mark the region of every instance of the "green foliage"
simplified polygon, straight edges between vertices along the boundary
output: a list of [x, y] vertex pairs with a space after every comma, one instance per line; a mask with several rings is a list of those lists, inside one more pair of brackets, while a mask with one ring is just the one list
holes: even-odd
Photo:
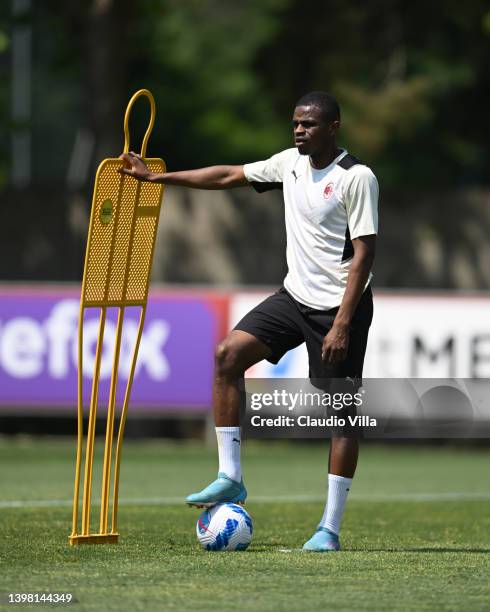
[[343, 124], [343, 132], [347, 145], [361, 150], [366, 159], [374, 159], [382, 155], [388, 144], [395, 139], [407, 140], [420, 123], [426, 123], [430, 118], [432, 110], [428, 100], [428, 96], [430, 85], [426, 77], [417, 76], [402, 81], [390, 82], [377, 89], [369, 89], [358, 86], [352, 82], [339, 82], [336, 88], [339, 96], [344, 101]]
[[[344, 118], [338, 141], [376, 170], [384, 194], [391, 192], [390, 206], [402, 208], [400, 192], [457, 192], [459, 188], [488, 185], [490, 78], [488, 63], [490, 13], [487, 0], [412, 1], [386, 0], [370, 3], [360, 0], [250, 0], [244, 3], [215, 0], [112, 0], [84, 2], [47, 1], [17, 4], [19, 12], [12, 11], [13, 2], [4, 2], [0, 14], [0, 172], [0, 195], [26, 211], [31, 223], [30, 232], [14, 235], [5, 205], [0, 240], [6, 252], [19, 247], [36, 257], [25, 256], [9, 267], [6, 278], [78, 278], [81, 255], [74, 250], [72, 263], [56, 242], [61, 210], [67, 211], [60, 233], [70, 232], [72, 190], [89, 205], [93, 178], [100, 159], [121, 153], [123, 145], [122, 120], [126, 104], [135, 89], [146, 87], [154, 92], [159, 112], [147, 153], [165, 158], [171, 170], [221, 163], [240, 163], [265, 158], [291, 144], [290, 118], [297, 98], [314, 89], [327, 89], [338, 96]], [[31, 35], [31, 114], [23, 126], [14, 125], [12, 109], [13, 63], [16, 35], [22, 31]], [[20, 190], [11, 185], [13, 134], [22, 127], [31, 140], [31, 185]], [[67, 185], [68, 168], [81, 134], [87, 136], [80, 183]], [[137, 150], [147, 122], [147, 106], [138, 103], [131, 122], [132, 146]], [[50, 257], [40, 258], [37, 245], [49, 242]], [[239, 225], [248, 227], [246, 215], [241, 209]], [[70, 241], [81, 249], [81, 232]], [[244, 229], [241, 238], [245, 244], [249, 237]], [[47, 240], [42, 228], [50, 229]]]
[[[65, 3], [58, 0], [34, 5], [22, 22], [32, 27], [33, 47], [33, 79], [35, 180], [56, 176], [64, 178], [77, 127], [92, 122], [100, 145], [97, 155], [108, 152], [119, 140], [120, 125], [113, 114], [120, 113], [132, 90], [146, 85], [156, 93], [159, 111], [155, 135], [149, 146], [167, 159], [171, 169], [221, 162], [238, 163], [266, 157], [291, 143], [289, 120], [296, 99], [311, 89], [329, 89], [339, 97], [343, 113], [343, 125], [339, 140], [379, 172], [385, 186], [402, 187], [408, 183], [423, 185], [478, 183], [489, 181], [484, 162], [488, 156], [488, 123], [486, 119], [490, 86], [487, 66], [490, 14], [485, 0], [476, 0], [465, 5], [456, 1], [427, 3], [416, 0], [408, 4], [399, 0], [371, 3], [334, 0], [253, 0], [241, 3], [218, 0], [125, 0], [95, 3], [89, 11], [84, 3]], [[4, 60], [2, 74], [6, 76], [15, 20], [0, 20], [0, 53]], [[49, 133], [55, 156], [44, 160], [40, 150]], [[10, 100], [9, 79], [5, 77], [0, 88], [0, 100]], [[3, 166], [9, 164], [4, 147]], [[146, 118], [136, 120], [141, 127]]]
[[0, 54], [5, 52], [8, 48], [10, 44], [10, 40], [9, 37], [5, 31], [0, 30]]
[[167, 0], [154, 13], [154, 18], [141, 32], [147, 39], [147, 60], [151, 70], [150, 84], [158, 95], [159, 111], [165, 117], [159, 135], [173, 168], [212, 162], [239, 163], [257, 156], [267, 156], [284, 144], [283, 128], [274, 115], [253, 65], [253, 60], [258, 50], [273, 34], [277, 26], [277, 20], [272, 11], [283, 2], [276, 0], [258, 1], [243, 3], [226, 3], [215, 0], [182, 2]]
[[488, 155], [488, 123], [485, 118], [489, 103], [488, 42], [488, 8], [483, 0], [462, 4], [455, 1], [427, 3], [419, 0], [409, 3], [398, 0], [373, 3], [326, 0], [320, 4], [312, 0], [292, 0], [281, 14], [280, 27], [259, 54], [257, 69], [268, 86], [269, 96], [280, 114], [285, 115], [300, 94], [312, 89], [327, 89], [338, 96], [343, 114], [343, 125], [339, 136], [341, 141], [376, 170], [384, 187], [402, 188], [409, 184], [428, 188], [473, 182], [488, 183], [488, 173], [483, 169]]

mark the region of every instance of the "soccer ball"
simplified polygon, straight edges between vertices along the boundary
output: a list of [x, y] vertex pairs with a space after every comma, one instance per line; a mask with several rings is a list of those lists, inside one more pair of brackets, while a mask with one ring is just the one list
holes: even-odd
[[233, 503], [222, 503], [214, 506], [202, 512], [198, 519], [196, 526], [196, 530], [197, 536], [203, 548], [209, 551], [235, 551], [247, 549], [252, 539], [253, 528], [252, 519], [245, 509], [238, 505]]

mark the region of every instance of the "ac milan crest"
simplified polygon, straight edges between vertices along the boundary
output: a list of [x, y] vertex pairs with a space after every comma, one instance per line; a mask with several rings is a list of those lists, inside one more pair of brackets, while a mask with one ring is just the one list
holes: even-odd
[[331, 196], [333, 192], [334, 186], [332, 182], [330, 182], [325, 187], [323, 195], [325, 199], [329, 199]]

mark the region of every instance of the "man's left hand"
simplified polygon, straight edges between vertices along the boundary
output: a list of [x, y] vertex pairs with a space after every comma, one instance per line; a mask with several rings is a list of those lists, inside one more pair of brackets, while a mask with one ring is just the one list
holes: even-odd
[[332, 327], [325, 337], [323, 342], [322, 351], [322, 361], [326, 363], [332, 364], [341, 362], [346, 360], [349, 342], [349, 326], [334, 323]]

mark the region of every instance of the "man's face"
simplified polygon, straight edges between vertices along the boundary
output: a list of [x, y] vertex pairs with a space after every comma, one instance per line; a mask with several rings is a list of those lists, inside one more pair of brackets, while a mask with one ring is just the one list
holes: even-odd
[[339, 125], [339, 121], [329, 121], [325, 120], [320, 109], [315, 106], [300, 106], [295, 108], [292, 121], [293, 127], [294, 143], [301, 155], [314, 155], [320, 153], [331, 144]]

